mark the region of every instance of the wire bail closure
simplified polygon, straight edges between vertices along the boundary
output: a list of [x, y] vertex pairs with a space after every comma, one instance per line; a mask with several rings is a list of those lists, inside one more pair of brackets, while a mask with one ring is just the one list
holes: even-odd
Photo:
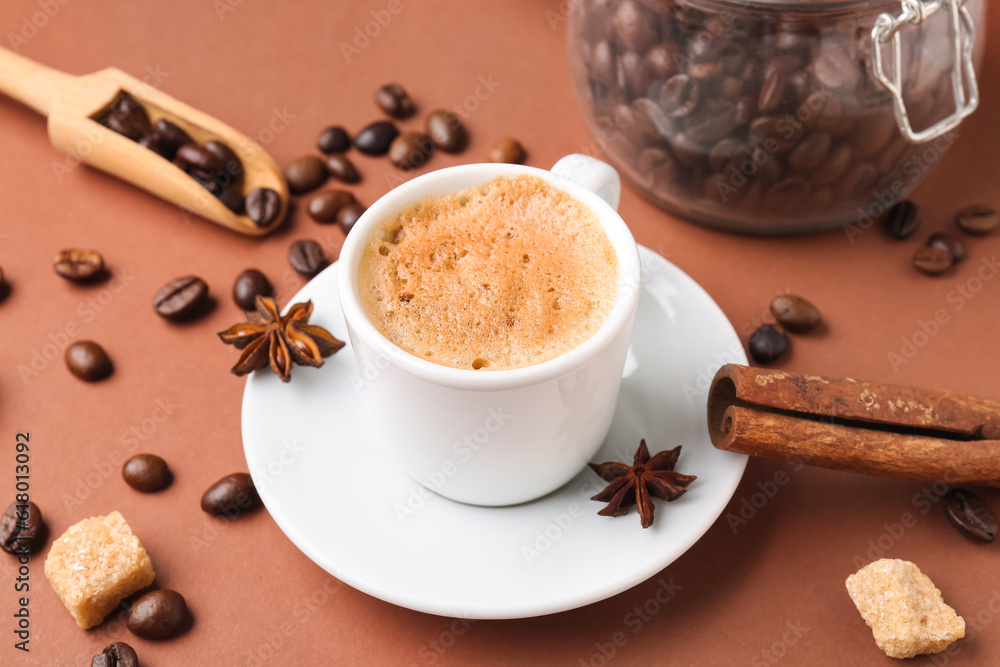
[[[955, 128], [979, 106], [979, 92], [972, 60], [972, 54], [975, 37], [975, 26], [963, 0], [901, 0], [902, 11], [898, 18], [883, 12], [876, 20], [872, 33], [872, 54], [874, 75], [893, 97], [895, 118], [903, 135], [910, 143], [919, 144], [936, 138]], [[956, 107], [954, 113], [920, 132], [913, 131], [902, 95], [901, 41], [899, 30], [905, 23], [920, 24], [929, 16], [943, 7], [948, 9], [950, 19], [953, 52], [952, 85]], [[887, 76], [884, 69], [881, 46], [891, 40], [892, 53], [892, 79]], [[961, 34], [964, 26], [964, 40]], [[966, 95], [966, 81], [969, 86]]]

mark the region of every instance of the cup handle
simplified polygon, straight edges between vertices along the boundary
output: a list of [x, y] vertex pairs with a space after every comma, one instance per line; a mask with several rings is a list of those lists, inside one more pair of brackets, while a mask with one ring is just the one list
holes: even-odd
[[619, 205], [621, 192], [621, 181], [618, 172], [608, 164], [595, 158], [582, 154], [570, 154], [557, 161], [550, 171], [559, 178], [566, 179], [581, 185], [594, 192], [604, 200], [617, 211]]

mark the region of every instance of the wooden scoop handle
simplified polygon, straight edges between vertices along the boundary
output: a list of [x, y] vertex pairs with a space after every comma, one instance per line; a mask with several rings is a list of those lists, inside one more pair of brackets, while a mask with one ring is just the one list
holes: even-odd
[[37, 112], [47, 117], [51, 112], [56, 99], [74, 85], [75, 77], [45, 66], [0, 46], [0, 91], [30, 107]]

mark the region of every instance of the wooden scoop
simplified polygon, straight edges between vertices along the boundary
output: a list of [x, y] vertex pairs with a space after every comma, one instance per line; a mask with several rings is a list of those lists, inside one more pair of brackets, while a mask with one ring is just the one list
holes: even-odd
[[[89, 75], [73, 76], [47, 67], [0, 47], [0, 91], [20, 101], [48, 118], [48, 133], [53, 146], [85, 163], [120, 178], [200, 216], [241, 233], [254, 236], [265, 235], [279, 226], [288, 209], [289, 192], [284, 179], [274, 162], [259, 145], [227, 125], [169, 96], [115, 68], [109, 68]], [[121, 92], [128, 93], [144, 107], [153, 124], [163, 117], [187, 132], [199, 145], [214, 139], [226, 144], [239, 156], [243, 166], [243, 195], [257, 188], [269, 188], [281, 196], [281, 211], [274, 221], [261, 228], [245, 215], [237, 215], [183, 170], [158, 154], [97, 122]]]

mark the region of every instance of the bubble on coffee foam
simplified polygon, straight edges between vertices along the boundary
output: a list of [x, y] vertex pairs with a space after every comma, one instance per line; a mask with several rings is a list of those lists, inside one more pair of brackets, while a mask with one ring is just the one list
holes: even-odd
[[368, 241], [359, 270], [363, 302], [381, 332], [403, 349], [445, 365], [479, 370], [521, 367], [550, 359], [582, 343], [596, 331], [610, 312], [617, 289], [617, 257], [592, 211], [537, 177], [524, 176], [513, 179], [502, 178], [463, 192], [424, 200], [401, 210], [384, 221]]

